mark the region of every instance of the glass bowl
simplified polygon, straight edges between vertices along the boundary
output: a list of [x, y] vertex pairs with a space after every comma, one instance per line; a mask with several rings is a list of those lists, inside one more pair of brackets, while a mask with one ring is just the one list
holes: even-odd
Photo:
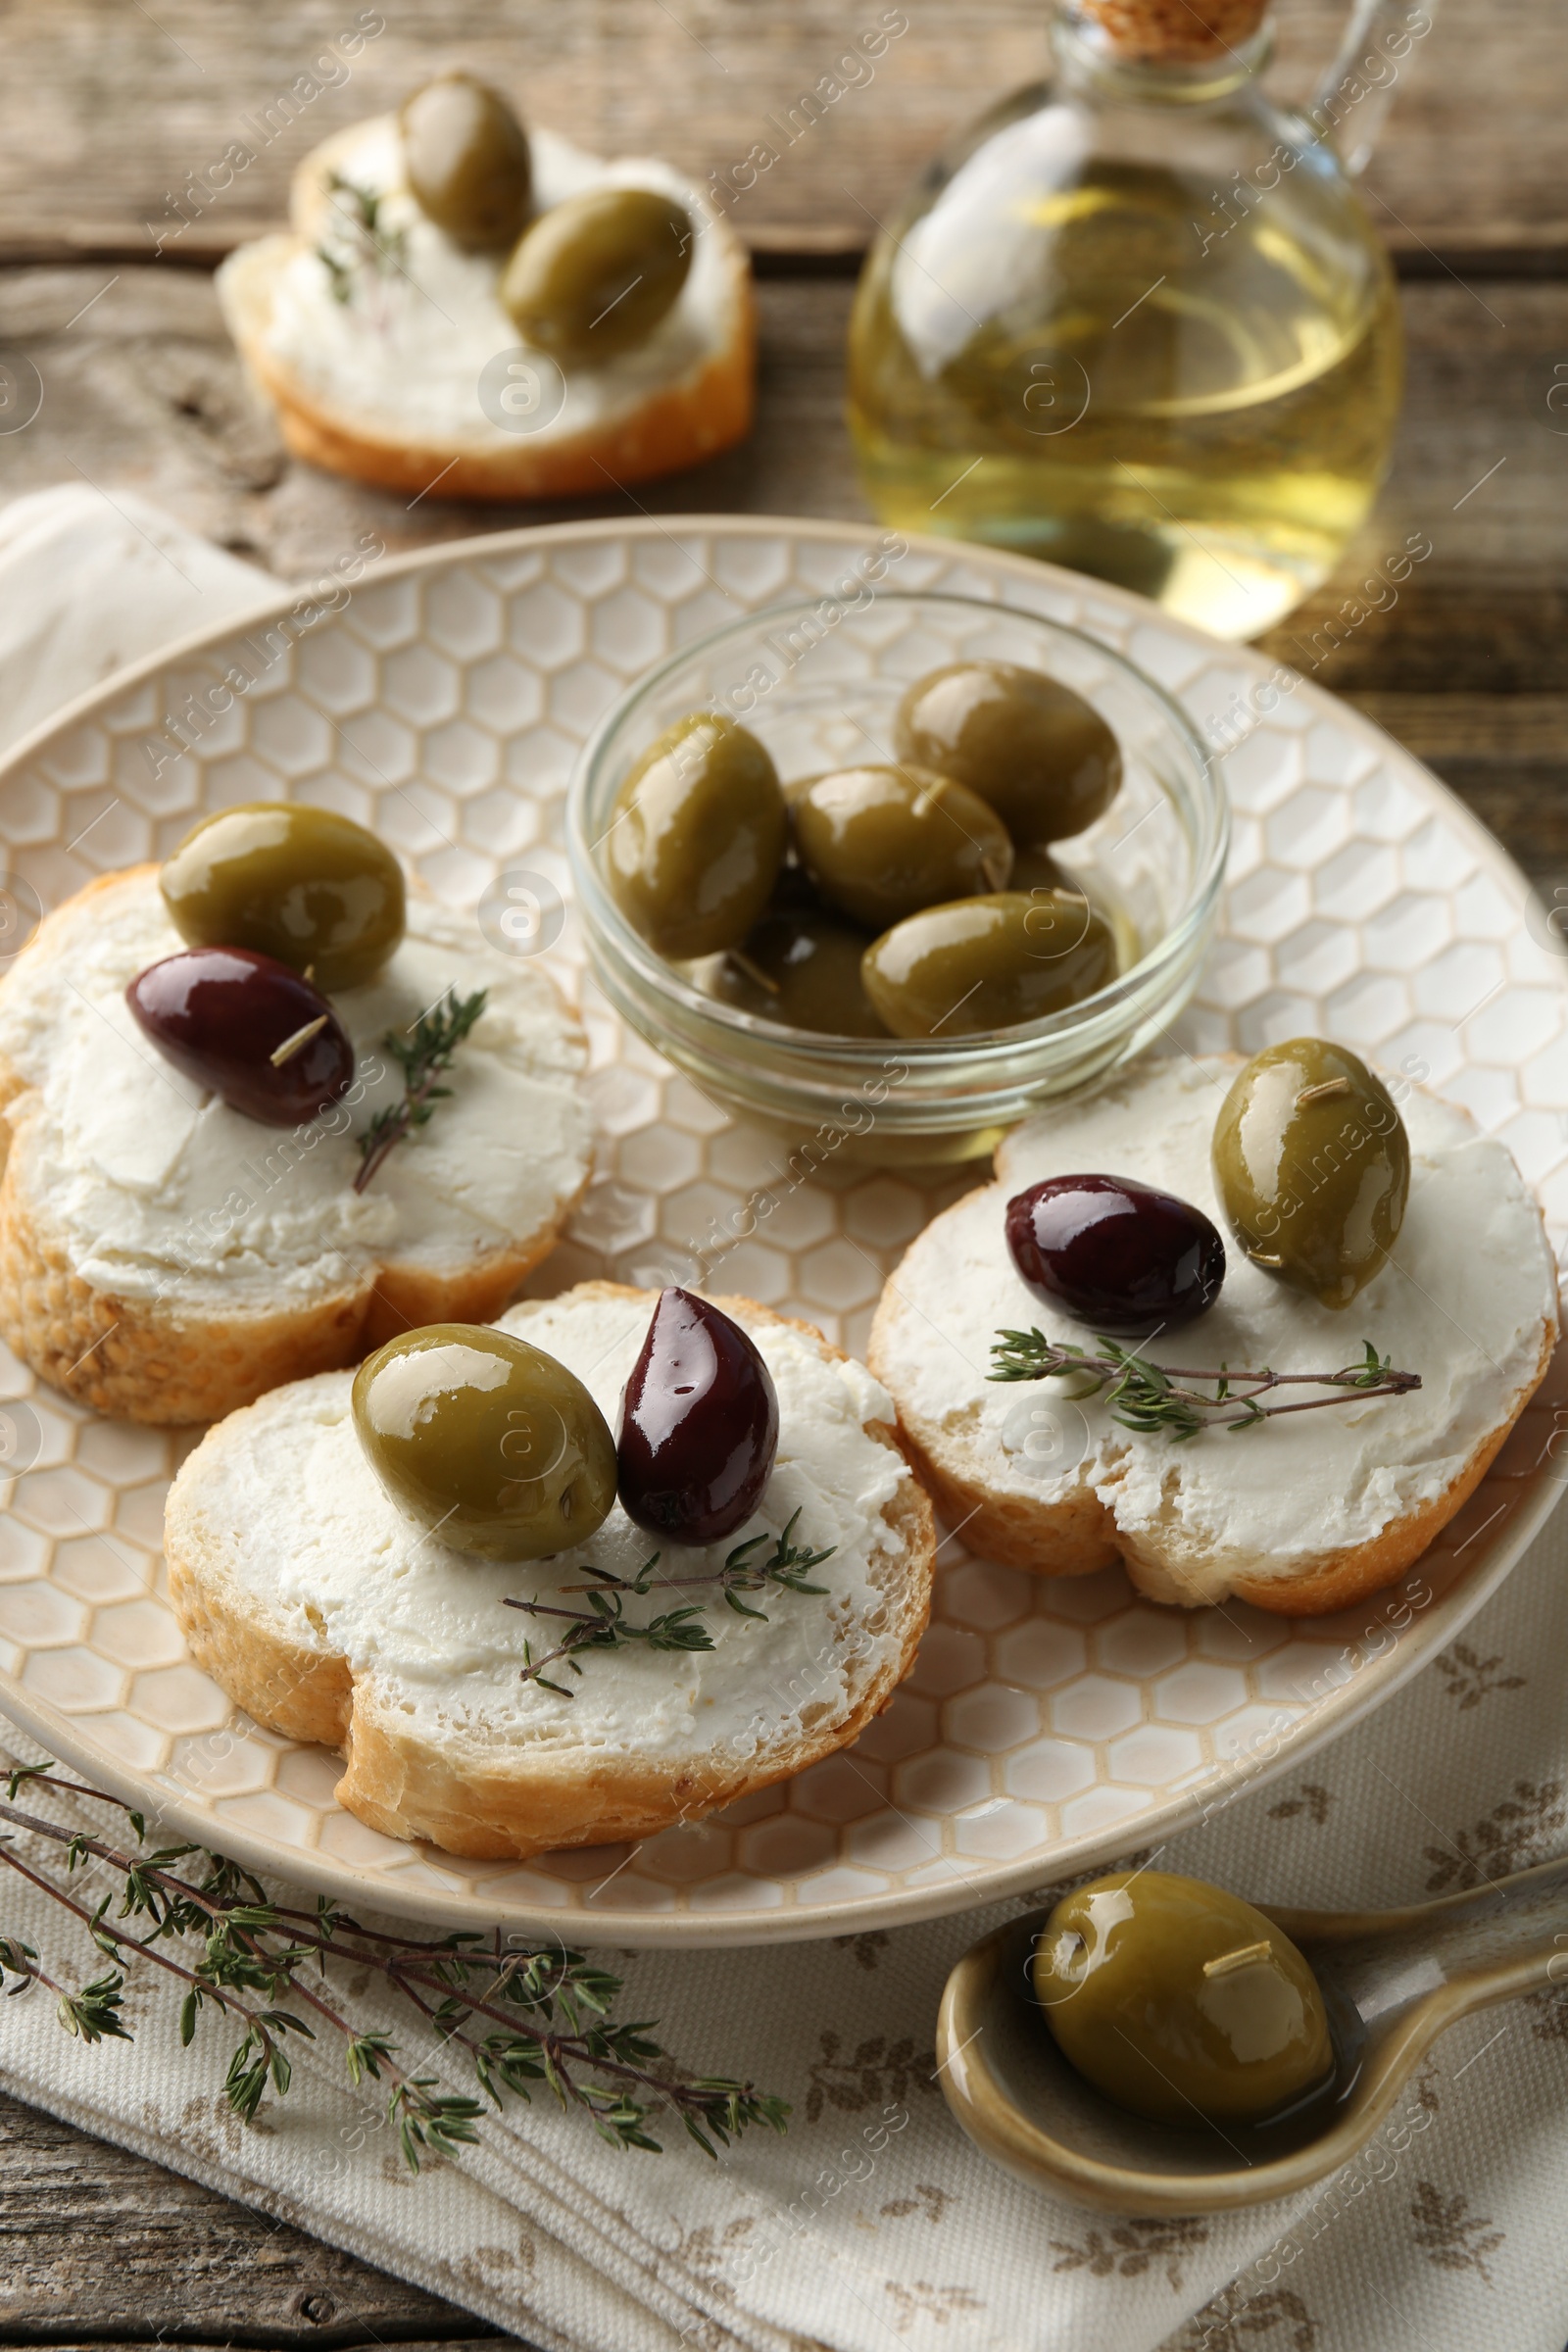
[[[587, 949], [598, 981], [622, 1017], [715, 1101], [785, 1135], [791, 1144], [887, 1164], [943, 1164], [986, 1153], [1009, 1126], [1142, 1050], [1169, 1025], [1195, 986], [1214, 925], [1229, 838], [1229, 809], [1219, 770], [1177, 705], [1132, 662], [1085, 634], [1025, 612], [963, 596], [875, 592], [868, 582], [862, 600], [818, 599], [781, 605], [710, 632], [655, 667], [617, 703], [584, 748], [567, 796], [567, 845]], [[906, 687], [933, 667], [979, 657], [1033, 666], [1078, 691], [1119, 737], [1126, 777], [1115, 802], [1091, 830], [1053, 848], [1058, 863], [1114, 925], [1123, 967], [1114, 982], [1068, 1009], [1019, 1027], [948, 1039], [840, 1038], [792, 1029], [721, 1003], [701, 987], [704, 966], [668, 963], [631, 928], [610, 894], [601, 853], [616, 793], [633, 762], [673, 721], [696, 710], [729, 713], [764, 743], [785, 781], [833, 767], [890, 759], [894, 712]]]

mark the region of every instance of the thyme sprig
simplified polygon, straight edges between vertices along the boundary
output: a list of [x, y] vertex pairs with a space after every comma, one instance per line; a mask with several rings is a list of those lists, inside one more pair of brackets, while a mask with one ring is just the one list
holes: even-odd
[[327, 238], [314, 249], [327, 271], [332, 298], [345, 307], [353, 300], [359, 280], [366, 272], [381, 288], [377, 325], [386, 326], [386, 291], [393, 274], [406, 275], [407, 234], [403, 228], [388, 228], [381, 220], [382, 195], [332, 172], [327, 180], [329, 226]]
[[450, 1097], [453, 1089], [439, 1082], [451, 1069], [457, 1049], [466, 1038], [483, 1012], [488, 992], [482, 989], [464, 999], [449, 988], [436, 1004], [423, 1011], [406, 1036], [389, 1031], [383, 1041], [384, 1049], [403, 1069], [405, 1082], [404, 1099], [378, 1111], [360, 1140], [361, 1163], [352, 1188], [362, 1195], [393, 1150], [415, 1130], [430, 1122], [437, 1102]]
[[624, 1617], [624, 1598], [662, 1590], [685, 1592], [710, 1586], [735, 1613], [766, 1623], [765, 1612], [751, 1605], [745, 1596], [774, 1587], [803, 1594], [823, 1594], [829, 1588], [807, 1581], [808, 1572], [830, 1557], [835, 1546], [814, 1549], [793, 1543], [799, 1509], [773, 1541], [773, 1549], [764, 1559], [757, 1556], [769, 1540], [765, 1532], [735, 1546], [718, 1570], [698, 1575], [654, 1578], [662, 1553], [652, 1553], [634, 1578], [624, 1579], [586, 1561], [581, 1571], [594, 1582], [562, 1588], [584, 1595], [589, 1606], [582, 1611], [508, 1596], [504, 1604], [537, 1617], [566, 1621], [568, 1630], [562, 1642], [535, 1662], [525, 1642], [522, 1677], [567, 1699], [575, 1695], [567, 1687], [547, 1679], [543, 1670], [563, 1659], [580, 1676], [574, 1653], [586, 1649], [613, 1649], [639, 1642], [656, 1651], [710, 1651], [715, 1643], [701, 1620], [707, 1601], [683, 1604], [639, 1623]]
[[[1207, 1428], [1223, 1428], [1235, 1433], [1257, 1428], [1269, 1419], [1344, 1403], [1355, 1397], [1402, 1396], [1422, 1387], [1421, 1375], [1397, 1370], [1367, 1342], [1362, 1360], [1333, 1372], [1299, 1374], [1157, 1365], [1103, 1335], [1096, 1335], [1101, 1354], [1050, 1340], [1038, 1330], [1001, 1330], [992, 1347], [994, 1382], [1012, 1382], [1063, 1378], [1077, 1381], [1073, 1396], [1086, 1398], [1107, 1390], [1106, 1404], [1117, 1423], [1142, 1434], [1163, 1434], [1183, 1443]], [[1257, 1399], [1284, 1387], [1329, 1388], [1334, 1394], [1293, 1402], [1262, 1404]]]
[[[488, 2104], [498, 2110], [542, 2081], [564, 2109], [577, 2109], [614, 2146], [660, 2151], [650, 2124], [664, 2107], [710, 2156], [750, 2126], [786, 2129], [788, 2103], [738, 2080], [694, 2075], [666, 2056], [649, 2021], [617, 2022], [611, 2014], [622, 1981], [588, 1958], [559, 1945], [508, 1950], [500, 1937], [462, 1933], [432, 1941], [366, 1928], [322, 1896], [311, 1911], [273, 1902], [258, 1880], [230, 1861], [191, 1844], [146, 1850], [145, 1818], [114, 1796], [63, 1778], [47, 1763], [7, 1775], [0, 1823], [57, 1848], [69, 1884], [64, 1887], [23, 1859], [11, 1835], [0, 1838], [0, 1862], [74, 1916], [113, 1970], [73, 1992], [44, 1972], [34, 1946], [0, 1929], [0, 1984], [13, 1996], [34, 1983], [55, 1993], [61, 2028], [87, 2042], [133, 2038], [121, 2014], [127, 1966], [146, 1961], [183, 1985], [179, 2038], [188, 2047], [209, 2008], [241, 2029], [228, 2065], [224, 2092], [236, 2115], [251, 2123], [268, 2089], [286, 2096], [292, 2079], [285, 2040], [329, 2030], [341, 2038], [349, 2080], [386, 2083], [386, 2112], [411, 2169], [475, 2140]], [[387, 2031], [359, 2032], [324, 1995], [329, 1961], [373, 1972], [432, 2030], [441, 2045], [466, 2052], [482, 2097], [444, 2088], [435, 2075], [406, 2069]], [[136, 1844], [127, 1848], [24, 1810], [15, 1800], [28, 1783], [123, 1814]], [[91, 1910], [67, 1889], [72, 1876], [93, 1863], [121, 1882]]]

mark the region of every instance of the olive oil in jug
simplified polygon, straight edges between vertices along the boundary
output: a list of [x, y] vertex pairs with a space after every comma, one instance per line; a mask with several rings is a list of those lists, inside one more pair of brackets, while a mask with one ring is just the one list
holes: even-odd
[[1338, 118], [1345, 147], [1360, 159], [1388, 93], [1345, 69], [1369, 43], [1410, 47], [1422, 10], [1364, 0], [1312, 120], [1275, 108], [1257, 84], [1271, 35], [1258, 0], [1056, 0], [1054, 77], [994, 109], [939, 161], [872, 250], [861, 280], [851, 335], [851, 421], [868, 493], [880, 516], [898, 527], [973, 539], [1107, 577], [1224, 636], [1250, 637], [1282, 617], [1327, 574], [1369, 509], [1386, 468], [1401, 390], [1401, 338], [1392, 272], [1327, 126]]

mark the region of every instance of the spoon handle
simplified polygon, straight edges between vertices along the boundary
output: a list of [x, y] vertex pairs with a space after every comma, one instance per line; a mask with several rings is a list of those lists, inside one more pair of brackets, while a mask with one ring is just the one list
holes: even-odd
[[1358, 1981], [1357, 2005], [1362, 2005], [1360, 1988], [1382, 1982], [1385, 2007], [1396, 1984], [1411, 1994], [1448, 1984], [1469, 1993], [1465, 2006], [1504, 1998], [1545, 1984], [1568, 1983], [1568, 1857], [1561, 1857], [1462, 1892], [1397, 1911], [1336, 1914], [1273, 1912], [1272, 1916], [1306, 1946], [1320, 1950], [1345, 1979]]

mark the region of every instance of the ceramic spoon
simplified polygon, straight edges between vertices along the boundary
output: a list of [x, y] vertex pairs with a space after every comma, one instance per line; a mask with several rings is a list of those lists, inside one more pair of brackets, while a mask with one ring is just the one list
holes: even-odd
[[1384, 2126], [1398, 2132], [1401, 2093], [1429, 2046], [1449, 2025], [1472, 2011], [1568, 1979], [1568, 1857], [1455, 1896], [1388, 1912], [1327, 1913], [1269, 1908], [1267, 1913], [1304, 1952], [1324, 1991], [1343, 2063], [1330, 2090], [1289, 2121], [1266, 2128], [1196, 2127], [1190, 2132], [1154, 2126], [1107, 2101], [1063, 2061], [1031, 1995], [1026, 1968], [1049, 1913], [1038, 1910], [990, 1934], [959, 1960], [946, 1982], [936, 2046], [942, 2085], [958, 2123], [987, 2154], [1021, 2176], [1080, 2203], [1133, 2215], [1199, 2214], [1286, 2197], [1321, 2180], [1358, 2153]]

